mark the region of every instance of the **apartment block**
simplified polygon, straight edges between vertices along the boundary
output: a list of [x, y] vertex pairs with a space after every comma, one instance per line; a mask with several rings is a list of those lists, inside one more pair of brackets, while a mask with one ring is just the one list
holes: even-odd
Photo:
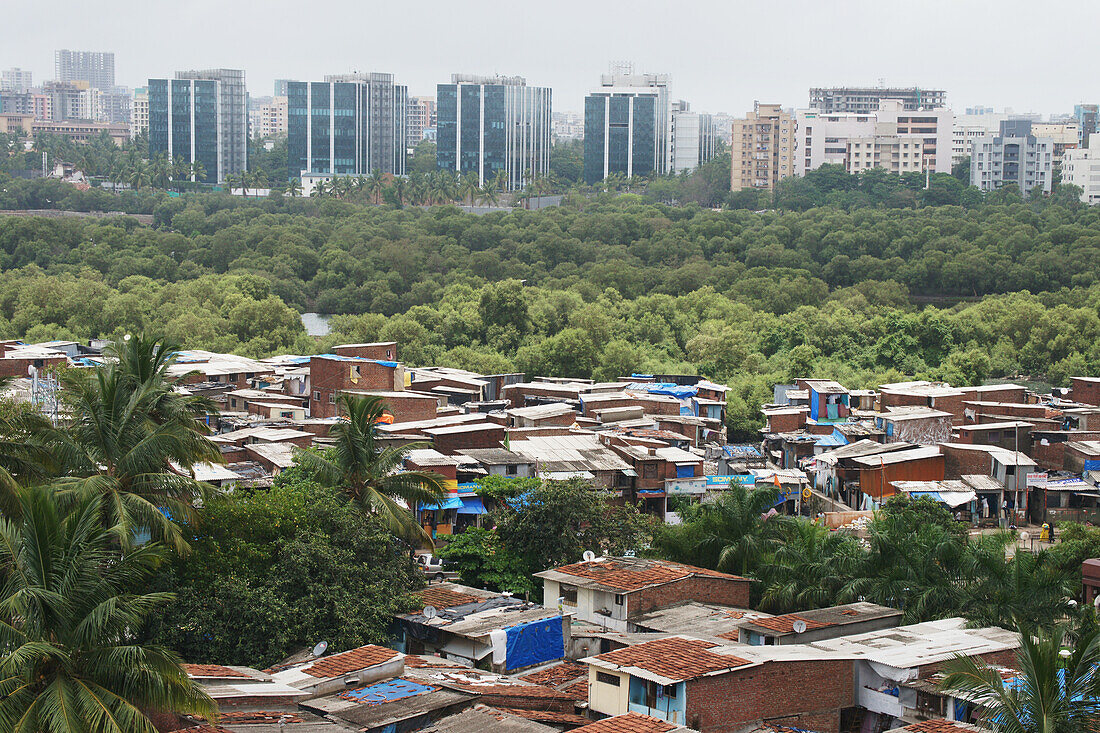
[[752, 112], [742, 119], [735, 119], [732, 126], [731, 163], [731, 192], [747, 189], [773, 190], [779, 180], [795, 174], [795, 117], [777, 104], [763, 104], [756, 102]]
[[135, 88], [131, 104], [131, 138], [135, 138], [139, 136], [143, 133], [148, 133], [149, 127], [149, 98], [148, 87], [140, 87]]
[[407, 143], [410, 147], [414, 147], [427, 137], [434, 135], [437, 123], [436, 100], [432, 97], [411, 97], [408, 103], [406, 120], [407, 132]]
[[288, 99], [284, 96], [271, 98], [260, 104], [250, 112], [250, 130], [254, 139], [262, 139], [288, 136]]
[[62, 82], [86, 81], [93, 87], [105, 90], [115, 88], [115, 57], [113, 52], [101, 52], [73, 51], [64, 49], [55, 51], [55, 79]]
[[811, 88], [809, 93], [810, 99], [809, 106], [824, 113], [831, 114], [843, 113], [868, 114], [877, 111], [882, 100], [893, 99], [901, 101], [905, 110], [935, 109], [946, 105], [946, 93], [942, 90], [931, 90], [918, 87], [884, 87], [849, 87]]
[[1100, 203], [1100, 134], [1095, 133], [1089, 137], [1087, 147], [1067, 150], [1063, 157], [1061, 174], [1063, 183], [1077, 186], [1082, 189], [1081, 198], [1082, 202], [1092, 205]]
[[691, 171], [714, 156], [717, 144], [717, 139], [713, 116], [705, 113], [692, 112], [687, 102], [681, 100], [675, 104], [672, 116], [672, 173], [678, 173]]
[[33, 87], [33, 76], [31, 71], [16, 67], [0, 71], [0, 92], [12, 92], [21, 93], [26, 92]]
[[1034, 122], [1015, 119], [1002, 122], [998, 134], [985, 136], [974, 142], [970, 172], [972, 185], [986, 192], [1008, 185], [1017, 185], [1025, 197], [1038, 185], [1046, 194], [1051, 191], [1053, 174], [1053, 141], [1049, 138], [1040, 138], [1031, 133]]

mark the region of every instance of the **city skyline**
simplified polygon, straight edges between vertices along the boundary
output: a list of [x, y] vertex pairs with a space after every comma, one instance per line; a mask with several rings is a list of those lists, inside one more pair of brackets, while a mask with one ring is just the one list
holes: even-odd
[[[567, 0], [525, 14], [503, 13], [498, 4], [482, 1], [456, 6], [428, 0], [413, 15], [402, 5], [331, 0], [303, 19], [297, 4], [269, 2], [261, 15], [245, 6], [197, 0], [184, 11], [121, 0], [110, 14], [95, 6], [67, 8], [63, 17], [32, 6], [22, 10], [21, 33], [8, 39], [0, 56], [0, 68], [23, 67], [40, 80], [52, 77], [54, 51], [64, 48], [115, 52], [117, 83], [134, 88], [183, 68], [243, 68], [252, 96], [269, 96], [275, 78], [316, 79], [329, 74], [381, 69], [409, 88], [409, 96], [429, 96], [454, 73], [521, 75], [531, 84], [554, 88], [555, 111], [581, 111], [584, 97], [614, 60], [633, 61], [637, 72], [670, 73], [672, 97], [687, 99], [700, 111], [741, 114], [757, 100], [795, 108], [807, 106], [810, 87], [852, 85], [920, 86], [946, 89], [948, 105], [958, 110], [979, 105], [1047, 114], [1067, 112], [1094, 93], [1086, 32], [1100, 20], [1100, 7], [1056, 0], [1036, 13], [1033, 5], [1014, 0], [1000, 4], [996, 16], [981, 13], [984, 3], [930, 0], [916, 9], [903, 2], [854, 0], [843, 7], [797, 0], [784, 12], [782, 33], [760, 31], [776, 23], [775, 9], [711, 2], [686, 8], [652, 0], [631, 5], [631, 12]], [[1013, 8], [1027, 9], [1033, 39], [1026, 53], [1003, 55], [998, 40], [1016, 24]], [[926, 32], [912, 34], [913, 43], [896, 43], [881, 27], [904, 20], [910, 13]], [[356, 35], [362, 23], [325, 23], [340, 14], [372, 24], [370, 53]], [[452, 32], [477, 17], [480, 37], [494, 42], [471, 45], [469, 35]], [[164, 36], [145, 29], [171, 27], [173, 37], [192, 40], [184, 44], [164, 44]], [[1040, 59], [1057, 59], [1058, 74], [1043, 74]], [[324, 22], [325, 43], [310, 42], [312, 27], [320, 30]], [[979, 17], [988, 33], [971, 33]], [[782, 38], [783, 54], [775, 54], [777, 38]]]

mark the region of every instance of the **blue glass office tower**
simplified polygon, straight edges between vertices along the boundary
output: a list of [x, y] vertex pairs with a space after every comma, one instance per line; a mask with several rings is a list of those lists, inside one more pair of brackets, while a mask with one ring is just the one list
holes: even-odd
[[668, 75], [609, 74], [602, 77], [600, 87], [585, 98], [584, 178], [587, 184], [594, 184], [615, 173], [628, 177], [667, 173], [671, 167], [672, 148], [671, 139], [672, 122], [668, 92]]
[[149, 152], [152, 157], [163, 155], [172, 160], [180, 159], [189, 164], [197, 160], [203, 165], [205, 182], [221, 183], [230, 175], [238, 175], [247, 170], [247, 95], [243, 71], [224, 69], [178, 72], [175, 79], [148, 79], [149, 116]]
[[525, 187], [529, 175], [542, 176], [548, 174], [551, 136], [552, 89], [544, 87], [529, 87], [522, 77], [482, 77], [454, 74], [451, 83], [437, 85], [437, 116], [436, 135], [438, 168], [464, 175], [471, 172], [477, 174], [480, 185], [493, 181], [499, 173], [504, 172], [507, 191]]
[[327, 76], [323, 82], [290, 81], [286, 83], [288, 110], [288, 177], [294, 179], [306, 174], [339, 176], [344, 175], [367, 175], [376, 170], [396, 175], [405, 175], [407, 146], [406, 127], [407, 87], [393, 84], [392, 74], [371, 73]]

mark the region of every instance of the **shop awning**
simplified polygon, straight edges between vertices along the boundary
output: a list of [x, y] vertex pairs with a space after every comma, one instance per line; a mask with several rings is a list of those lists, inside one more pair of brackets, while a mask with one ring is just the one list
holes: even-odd
[[910, 497], [925, 497], [943, 503], [952, 508], [958, 507], [977, 500], [977, 496], [975, 492], [948, 491], [909, 492]]
[[476, 496], [470, 496], [468, 497], [460, 497], [461, 506], [457, 510], [457, 514], [488, 514], [480, 498]]
[[422, 504], [419, 506], [420, 510], [439, 510], [460, 509], [463, 505], [462, 501], [457, 495], [451, 494], [446, 496], [440, 504]]

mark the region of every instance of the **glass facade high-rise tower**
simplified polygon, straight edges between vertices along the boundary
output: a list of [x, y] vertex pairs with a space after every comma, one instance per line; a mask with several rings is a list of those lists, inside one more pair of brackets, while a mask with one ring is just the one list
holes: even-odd
[[585, 98], [584, 180], [593, 185], [614, 173], [628, 177], [668, 173], [672, 167], [672, 119], [669, 95], [669, 76], [664, 74], [634, 74], [627, 68], [601, 77], [601, 86]]
[[437, 85], [436, 112], [437, 165], [441, 169], [463, 174], [476, 173], [480, 186], [493, 180], [503, 172], [506, 191], [523, 188], [531, 176], [545, 176], [549, 171], [551, 129], [552, 89], [545, 87], [530, 87], [522, 77], [483, 77], [454, 74], [451, 83]]
[[407, 86], [393, 84], [393, 75], [386, 73], [328, 75], [323, 82], [288, 81], [286, 85], [288, 145], [288, 177], [293, 180], [305, 174], [328, 176], [367, 175], [376, 170], [396, 175], [404, 175], [407, 153], [406, 126]]
[[179, 158], [188, 164], [198, 161], [203, 165], [205, 182], [223, 183], [228, 175], [239, 175], [247, 170], [248, 103], [244, 71], [227, 69], [177, 72], [175, 79], [148, 79], [149, 128], [149, 148], [151, 156], [165, 155], [172, 160]]

